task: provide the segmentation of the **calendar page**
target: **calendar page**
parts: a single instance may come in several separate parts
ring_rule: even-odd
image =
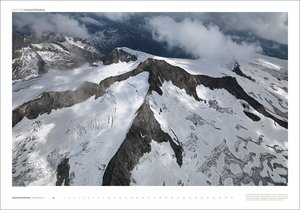
[[[245,209],[299,209],[299,1],[78,1],[1,1],[1,208],[6,209]]]

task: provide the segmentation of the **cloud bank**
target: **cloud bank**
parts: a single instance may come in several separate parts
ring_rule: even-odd
[[[288,13],[274,13],[270,12],[256,13],[248,13],[242,12],[244,13],[207,13],[201,17],[204,19],[214,22],[220,26],[222,26],[229,30],[244,31],[249,31],[258,36],[266,39],[275,41],[282,44],[287,44],[288,38]]]
[[[153,30],[153,35],[156,40],[163,41],[167,42],[170,47],[178,46],[182,48],[187,52],[197,57],[211,58],[215,58],[234,57],[238,59],[245,59],[253,56],[256,52],[260,52],[261,48],[253,44],[249,44],[243,43],[239,44],[233,41],[230,37],[226,36],[220,31],[219,27],[215,25],[211,25],[205,26],[202,22],[188,18],[181,21],[177,22],[173,19],[167,16],[160,16],[149,19],[149,23]]]
[[[125,12],[127,13],[117,12],[106,12],[104,13],[94,13],[98,16],[101,17],[105,17],[110,20],[118,22],[122,22],[127,21],[136,13]]]
[[[68,15],[53,13],[13,13],[13,24],[16,29],[19,30],[26,26],[30,27],[35,33],[35,34],[39,36],[46,32],[54,32],[61,33],[65,35],[75,36],[78,37],[85,38],[89,36],[89,34],[85,26],[86,25],[81,24],[75,19]]]
[[[100,21],[93,18],[92,17],[84,16],[85,17],[80,17],[80,19],[83,23],[84,21],[84,24],[90,24],[98,26],[103,26],[104,24]]]

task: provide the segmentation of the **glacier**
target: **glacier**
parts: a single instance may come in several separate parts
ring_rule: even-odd
[[[56,108],[47,113],[39,114],[35,119],[30,119],[25,116],[13,126],[12,168],[13,186],[55,185],[56,179],[57,167],[65,157],[69,157],[70,171],[70,185],[83,186],[117,185],[122,183],[151,186],[165,185],[178,186],[188,185],[192,186],[247,185],[288,185],[288,131],[287,127],[288,99],[287,61],[258,54],[251,61],[239,61],[240,70],[252,79],[239,75],[232,71],[235,61],[231,59],[191,59],[165,58],[123,47],[116,50],[122,50],[137,57],[135,61],[113,63],[106,66],[99,60],[96,66],[91,66],[87,63],[73,69],[65,70],[50,68],[47,73],[13,82],[13,97],[12,106],[13,112],[23,105],[39,98],[46,92],[61,93],[65,91],[76,91],[85,81],[98,85],[98,89],[104,87],[100,95],[95,94],[83,101],[70,106]],[[181,88],[175,84],[183,84],[188,81],[171,81],[159,76],[153,80],[151,69],[145,71],[141,66],[150,59],[155,68],[156,61],[164,61],[170,69],[177,67],[189,74],[191,78],[202,75],[214,78],[230,77],[235,79],[237,83],[251,98],[264,107],[264,112],[245,101],[238,98],[224,88],[211,88],[204,84],[197,84],[191,95],[191,89]],[[156,140],[155,134],[157,127],[152,131],[144,130],[151,133],[143,133],[142,129],[135,132],[138,127],[136,119],[144,112],[151,117],[146,119],[145,126],[149,123],[158,123],[160,132],[169,140]],[[148,139],[144,145],[147,152],[140,152],[140,148],[128,147],[131,134],[136,134],[139,142]],[[84,47],[80,43],[68,38],[66,42]],[[114,81],[106,89],[105,81]],[[37,49],[45,46],[36,45]],[[152,68],[145,64],[144,68]],[[258,117],[252,119],[248,115]],[[103,183],[104,176],[107,182]],[[184,86],[189,88],[189,83]],[[117,168],[121,164],[125,165]]]

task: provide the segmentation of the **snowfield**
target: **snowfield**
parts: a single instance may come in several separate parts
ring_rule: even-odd
[[[40,115],[37,119],[33,120],[24,119],[13,128],[13,149],[14,162],[19,163],[24,163],[14,168],[16,177],[25,171],[29,169],[31,170],[15,184],[36,185],[55,185],[55,171],[57,166],[60,162],[61,158],[66,156],[70,157],[71,173],[71,181],[72,185],[101,185],[102,176],[106,165],[120,146],[133,120],[135,113],[142,103],[146,94],[148,88],[147,81],[148,76],[147,73],[142,73],[137,76],[121,82],[114,84],[109,88],[104,96],[96,100],[92,97],[83,103],[77,104],[71,107],[52,111],[50,115]],[[49,182],[39,182],[40,175],[45,180],[49,180]],[[39,160],[37,163],[36,158]]]
[[[170,81],[164,81],[161,86],[162,94],[153,91],[149,93],[148,72],[143,72],[124,80],[115,82],[106,89],[105,94],[97,99],[93,96],[83,102],[40,115],[35,119],[24,118],[13,127],[12,138],[13,169],[12,174],[14,186],[44,185],[55,185],[57,166],[64,157],[69,157],[70,171],[70,185],[98,186],[102,184],[102,178],[107,166],[123,142],[141,105],[146,101],[163,131],[179,142],[173,141],[183,148],[183,162],[181,166],[177,164],[175,154],[168,142],[151,141],[151,151],[142,156],[131,172],[131,185],[170,185],[174,186],[193,185],[287,185],[288,147],[288,129],[283,128],[271,119],[258,112],[246,102],[237,98],[224,89],[210,89],[202,85],[197,86],[196,91],[200,101],[187,94],[185,90],[177,87]],[[231,59],[219,60],[164,58],[133,50],[124,47],[118,48],[137,56],[137,61],[121,62],[105,66],[100,60],[96,66],[83,65],[77,68],[69,70],[50,69],[47,73],[24,80],[17,80],[13,82],[12,106],[13,110],[26,102],[38,98],[45,92],[54,91],[59,92],[77,89],[86,81],[98,84],[105,79],[133,71],[142,62],[150,58],[164,60],[174,66],[178,66],[193,75],[207,75],[213,77],[233,76],[247,94],[263,105],[269,113],[279,119],[288,121],[288,100],[287,61],[260,55],[250,61],[239,61],[241,71],[252,79],[241,76],[232,71],[235,62]],[[80,48],[84,47],[80,41],[75,41],[71,38],[66,38],[66,44],[75,45]],[[249,111],[261,119],[254,121],[244,113]],[[34,47],[41,50],[51,46],[35,44]],[[50,61],[53,55],[40,53]],[[32,54],[29,62],[36,62]]]
[[[164,143],[158,144],[154,142],[151,145],[151,152],[144,155],[140,162],[133,171],[134,185],[221,185],[230,181],[230,174],[226,174],[224,167],[228,167],[232,168],[231,172],[237,177],[241,175],[244,170],[250,174],[249,168],[256,166],[259,167],[261,163],[260,159],[262,154],[267,152],[276,156],[276,151],[267,146],[279,145],[276,147],[285,151],[284,154],[287,155],[287,130],[275,125],[271,120],[256,112],[254,113],[263,119],[258,122],[254,122],[245,115],[239,101],[225,90],[211,90],[201,85],[197,87],[197,93],[201,98],[214,103],[197,102],[194,98],[187,95],[183,90],[179,89],[169,82],[163,83],[163,95],[161,96],[154,92],[148,99],[156,118],[164,131],[168,133],[171,137],[175,135],[180,141],[185,152],[182,167],[178,166],[172,150],[168,144]],[[225,160],[227,156],[222,150],[219,157],[208,165],[214,155],[214,149],[220,147],[221,144],[223,148],[228,147],[233,156],[231,161],[227,164]],[[278,176],[282,169],[271,170],[269,167],[264,167],[261,173],[271,175],[275,181],[284,182],[284,178]],[[273,160],[271,164],[275,163],[286,165],[288,160],[281,156]],[[146,176],[147,168],[154,174],[159,171],[159,174],[151,176]],[[247,157],[253,152],[253,159],[251,160]],[[261,144],[258,144],[260,137],[262,140]],[[217,179],[214,177],[222,177]]]

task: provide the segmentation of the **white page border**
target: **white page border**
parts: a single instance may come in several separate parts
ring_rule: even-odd
[[[142,2],[134,1],[71,1],[1,1],[1,7],[1,207],[5,209],[11,208],[16,209],[69,208],[73,209],[112,208],[128,208],[132,209],[139,208],[200,209],[244,209],[295,209],[299,207],[299,90],[299,1],[293,1],[207,1],[146,1]],[[43,9],[47,12],[255,12],[288,12],[288,22],[289,58],[288,62],[289,74],[289,160],[289,181],[287,187],[217,187],[213,186],[208,187],[82,187],[11,187],[11,112],[12,90],[11,85],[12,15],[13,11],[24,11],[24,9]],[[283,201],[265,202],[246,201],[246,194],[287,194],[289,198]],[[12,197],[31,197],[31,199],[12,199]]]

